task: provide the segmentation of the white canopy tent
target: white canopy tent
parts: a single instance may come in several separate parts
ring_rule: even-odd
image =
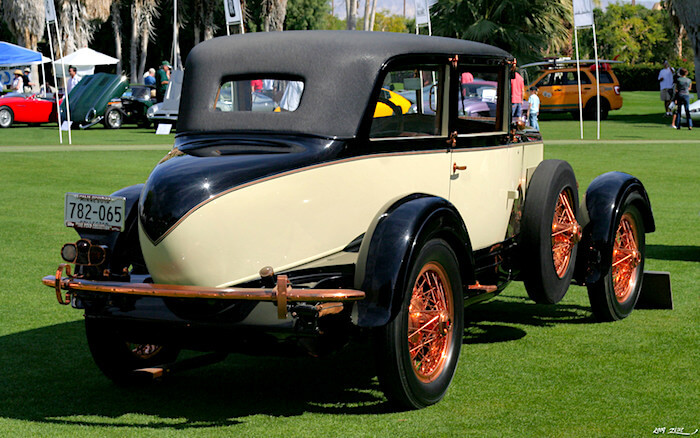
[[[88,48],[82,48],[54,62],[57,67],[56,74],[58,77],[62,77],[67,74],[68,67],[72,65],[76,67],[78,75],[81,76],[89,75],[94,73],[94,67],[97,65],[110,65],[118,63],[118,59],[112,57]],[[66,70],[65,73],[61,71],[60,65],[64,65]]]

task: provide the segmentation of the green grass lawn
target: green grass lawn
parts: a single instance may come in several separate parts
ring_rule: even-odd
[[[671,272],[675,310],[638,310],[621,322],[598,324],[592,318],[585,289],[575,286],[557,306],[537,305],[529,301],[522,285],[516,282],[495,300],[469,308],[461,358],[453,384],[442,402],[421,411],[395,412],[387,406],[376,381],[369,349],[360,345],[323,359],[302,358],[286,359],[231,355],[223,363],[183,373],[151,386],[127,389],[112,385],[94,366],[86,344],[80,311],[57,305],[53,290],[41,285],[40,278],[56,271],[61,244],[77,238],[73,230],[63,227],[63,192],[109,193],[121,187],[144,181],[154,165],[169,149],[70,151],[37,148],[29,152],[0,148],[2,168],[0,199],[0,277],[4,284],[0,306],[0,437],[9,436],[247,436],[371,436],[636,437],[653,436],[654,428],[683,428],[686,434],[700,428],[700,232],[700,177],[700,140],[698,131],[670,130],[656,93],[624,93],[625,106],[602,125],[603,142],[578,142],[578,123],[557,116],[541,122],[548,157],[568,160],[575,170],[582,192],[595,176],[610,170],[622,170],[641,178],[649,193],[658,231],[647,236],[647,269]],[[75,134],[85,135],[85,144],[151,144],[149,139],[169,139],[133,129],[116,132],[97,128]],[[39,136],[41,128],[13,128],[2,131],[1,145],[48,145],[56,143]],[[595,139],[595,125],[586,124],[586,140]]]

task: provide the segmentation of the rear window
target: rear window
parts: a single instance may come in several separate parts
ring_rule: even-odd
[[[261,78],[233,80],[224,82],[220,86],[213,106],[216,111],[229,112],[291,112],[296,110],[300,104],[304,89],[303,81],[291,78],[287,79],[270,78],[260,77]]]
[[[600,84],[601,83],[614,83],[614,81],[610,73],[606,71],[599,71]],[[592,73],[595,74],[595,72]]]

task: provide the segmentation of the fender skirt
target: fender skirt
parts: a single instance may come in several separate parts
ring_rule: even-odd
[[[655,223],[648,195],[642,183],[632,175],[620,172],[609,172],[595,178],[588,187],[581,208],[579,221],[583,228],[583,237],[578,249],[576,268],[574,277],[578,284],[584,285],[598,281],[602,277],[606,275],[611,266],[612,249],[614,244],[615,222],[620,213],[620,208],[628,197],[641,213],[645,230],[652,233],[655,229]]]
[[[384,325],[397,315],[403,300],[403,293],[412,261],[424,243],[433,238],[441,238],[448,242],[455,252],[460,263],[460,268],[463,285],[474,283],[474,260],[469,235],[462,219],[455,207],[445,199],[424,194],[413,194],[388,204],[375,218],[367,231],[360,247],[354,282],[355,288],[365,292],[365,299],[357,303],[358,309],[358,325],[364,327],[375,327]]]

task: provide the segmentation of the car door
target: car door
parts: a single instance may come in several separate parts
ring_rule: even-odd
[[[523,147],[517,144],[508,144],[507,137],[510,122],[509,75],[505,65],[484,65],[464,64],[459,66],[456,73],[458,78],[469,71],[476,81],[496,84],[495,88],[462,105],[467,107],[485,103],[491,108],[487,117],[484,112],[478,114],[461,111],[458,103],[452,104],[453,114],[450,130],[453,134],[454,144],[451,154],[449,199],[459,211],[468,229],[473,249],[485,248],[506,239],[509,220],[515,199],[519,197],[518,188],[521,172]],[[463,99],[458,86],[454,85],[453,97],[457,100]]]
[[[539,90],[539,95],[541,102],[541,111],[554,111],[561,110],[565,102],[566,96],[563,84],[563,72],[548,72],[538,80],[536,84]]]

